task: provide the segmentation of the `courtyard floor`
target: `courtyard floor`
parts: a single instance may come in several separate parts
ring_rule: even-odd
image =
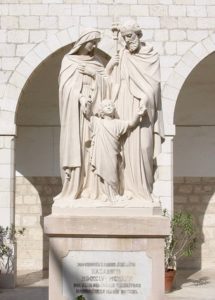
[[[178,271],[176,280],[175,285],[176,287],[174,291],[170,293],[165,295],[165,300],[215,300],[215,270],[208,269],[206,270],[202,270],[197,272],[192,270],[186,271]],[[0,290],[0,300],[48,300],[48,279],[41,279],[41,273],[34,272],[36,273],[26,274],[19,276],[18,281],[19,286],[17,288],[10,290]]]

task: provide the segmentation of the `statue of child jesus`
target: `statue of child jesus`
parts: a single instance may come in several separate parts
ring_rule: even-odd
[[[115,107],[114,102],[108,99],[104,99],[101,103],[100,117],[94,116],[90,116],[90,100],[87,104],[88,107],[85,112],[86,116],[90,119],[90,129],[92,134],[91,149],[91,155],[90,160],[93,172],[101,179],[104,184],[105,188],[105,192],[109,200],[113,202],[117,201],[124,198],[119,194],[120,188],[120,163],[121,159],[120,152],[121,150],[120,137],[128,131],[137,126],[140,120],[141,116],[143,116],[146,111],[146,109],[141,108],[133,120],[129,121],[117,119],[115,117]]]

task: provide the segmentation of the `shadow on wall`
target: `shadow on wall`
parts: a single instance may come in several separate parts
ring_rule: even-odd
[[[215,177],[178,177],[174,179],[174,199],[175,211],[186,211],[191,213],[194,217],[198,232],[198,241],[193,256],[181,259],[178,264],[179,268],[188,269],[194,269],[199,270],[205,268],[215,267],[215,244],[214,240],[215,234]]]
[[[49,242],[43,230],[44,224],[44,217],[50,214],[54,196],[61,192],[62,187],[61,178],[57,177],[19,177],[16,178],[16,224],[26,228],[25,236],[18,240],[17,247],[17,260],[18,278],[17,283],[18,285],[31,284],[43,278],[46,278],[48,273]]]

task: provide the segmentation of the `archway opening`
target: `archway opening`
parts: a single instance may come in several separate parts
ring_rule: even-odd
[[[174,122],[176,126],[176,135],[174,141],[174,207],[176,211],[186,211],[191,212],[194,217],[198,231],[198,240],[196,248],[192,257],[184,259],[179,262],[179,267],[189,269],[205,269],[215,267],[215,244],[214,240],[215,236],[215,162],[214,158],[215,148],[215,120],[214,116],[215,112],[215,76],[215,53],[212,53],[200,62],[193,70],[185,82],[180,92],[177,102],[175,110]]]
[[[51,213],[51,207],[53,202],[53,198],[61,191],[62,185],[60,176],[59,157],[59,144],[60,128],[58,98],[58,76],[62,59],[65,54],[71,49],[72,43],[62,48],[55,52],[47,58],[36,68],[27,81],[21,93],[18,104],[16,115],[17,134],[15,155],[16,165],[16,182],[15,205],[15,222],[17,226],[22,226],[26,228],[25,235],[18,241],[17,250],[17,257],[18,283],[31,283],[47,274],[48,264],[48,240],[43,232],[43,225],[44,217]],[[98,49],[97,54],[105,65],[109,59],[108,55]],[[26,277],[26,274],[34,275]]]

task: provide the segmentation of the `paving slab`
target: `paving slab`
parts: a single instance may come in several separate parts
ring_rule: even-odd
[[[176,279],[174,284],[175,288],[172,292],[166,295],[166,300],[215,300],[215,269],[210,269],[206,269],[198,271],[194,270],[181,270],[177,272]]]

